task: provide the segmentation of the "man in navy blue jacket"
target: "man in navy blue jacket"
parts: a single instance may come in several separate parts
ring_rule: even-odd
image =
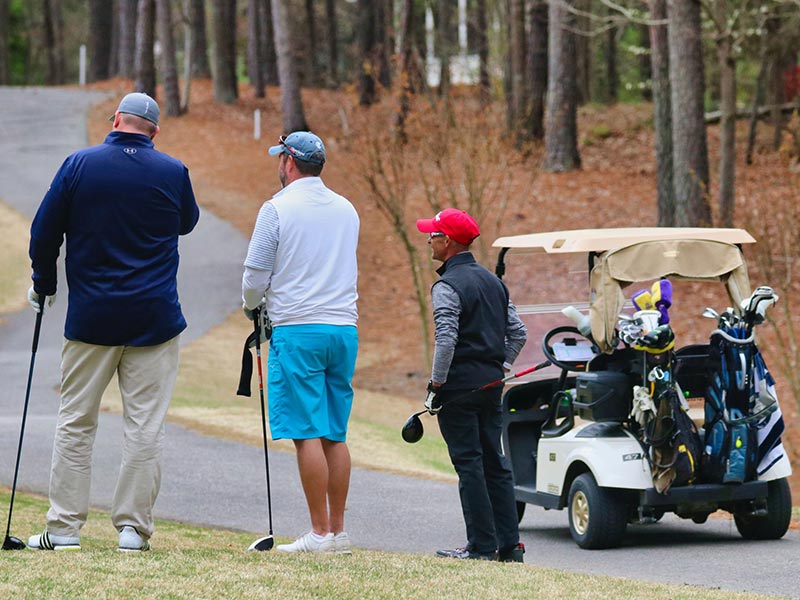
[[[113,375],[117,374],[124,411],[124,441],[122,463],[112,506],[112,521],[119,533],[120,551],[147,551],[153,530],[152,509],[159,491],[164,422],[177,374],[179,335],[186,327],[177,293],[178,237],[192,231],[200,217],[187,168],[179,161],[154,149],[153,139],[158,132],[159,106],[143,92],[125,95],[113,117],[113,129],[102,144],[75,152],[63,162],[42,202],[31,227],[30,254],[33,272],[28,300],[36,312],[55,301],[57,281],[56,261],[63,241],[66,237],[66,274],[69,292],[62,361],[61,400],[50,475],[50,504],[45,532],[30,537],[29,546],[37,549],[80,550],[80,531],[88,515],[92,452],[101,398]]]

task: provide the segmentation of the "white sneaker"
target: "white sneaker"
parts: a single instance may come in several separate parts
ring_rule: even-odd
[[[298,552],[321,553],[332,553],[335,549],[334,535],[330,532],[324,536],[320,536],[310,531],[299,538],[290,544],[278,545],[275,550],[282,552]]]
[[[80,537],[62,536],[50,534],[46,529],[43,533],[35,535],[29,537],[28,544],[29,548],[37,550],[80,551]]]
[[[352,554],[352,550],[351,543],[349,537],[347,533],[343,531],[334,535],[334,550],[336,554],[348,555]]]
[[[118,550],[121,552],[145,552],[150,550],[150,543],[142,538],[136,529],[131,526],[124,526],[119,534],[119,539]]]

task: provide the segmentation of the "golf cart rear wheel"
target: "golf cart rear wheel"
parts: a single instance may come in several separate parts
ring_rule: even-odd
[[[572,538],[582,549],[596,549],[616,547],[621,543],[627,524],[628,506],[623,496],[611,489],[599,487],[593,475],[587,472],[580,475],[575,479],[570,487],[568,502],[569,525]]]
[[[522,519],[524,515],[526,507],[526,503],[524,502],[517,501],[516,504],[518,523],[521,522]]]
[[[792,506],[790,486],[786,478],[768,481],[767,514],[764,516],[757,516],[741,514],[734,514],[734,518],[737,529],[743,538],[753,540],[768,540],[781,538],[787,531],[791,520]]]

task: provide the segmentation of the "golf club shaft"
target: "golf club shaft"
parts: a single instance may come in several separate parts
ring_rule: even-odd
[[[261,320],[263,317],[261,309],[257,309],[254,315],[255,342],[257,362],[262,423],[262,432],[264,449],[266,480],[268,506],[269,524],[269,536],[273,535],[271,504],[271,495],[269,469],[268,448],[267,444],[266,417],[263,378],[261,351]]]
[[[19,470],[22,446],[23,442],[29,401],[36,354],[44,309],[44,301],[42,301],[40,310],[36,315],[30,363],[24,404],[15,467],[7,522],[6,539],[10,534],[10,529]]]
[[[551,365],[550,360],[545,360],[545,361],[497,380],[493,381],[482,386],[474,389],[454,399],[447,401],[447,403],[457,402],[466,398],[478,392],[493,388],[503,384],[509,381],[523,376]],[[429,411],[425,410],[416,414],[421,414]]]

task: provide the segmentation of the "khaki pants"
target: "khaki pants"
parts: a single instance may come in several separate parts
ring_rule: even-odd
[[[160,486],[164,423],[177,375],[179,349],[177,336],[163,344],[148,347],[100,346],[65,339],[63,346],[61,400],[52,459],[49,493],[50,507],[47,516],[47,530],[54,535],[77,536],[88,515],[93,443],[95,439],[101,398],[114,374],[118,376],[123,408],[124,430],[122,461],[112,505],[112,523],[118,530],[127,525],[134,526],[145,540],[154,532],[152,511]]]

